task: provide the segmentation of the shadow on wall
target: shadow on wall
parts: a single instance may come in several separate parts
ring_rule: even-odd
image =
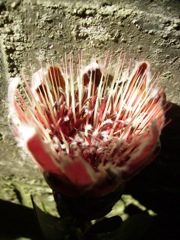
[[[124,0],[124,2],[134,4],[140,10],[148,9],[146,10],[149,11],[149,6],[157,9],[155,10],[158,11],[163,11],[164,13],[167,12],[167,15],[171,15],[172,13],[177,15],[177,16],[179,15],[179,11],[180,1],[178,0],[165,0],[161,1],[157,0]],[[116,0],[117,3],[123,0]]]
[[[143,205],[157,213],[157,217],[154,218],[154,223],[151,230],[145,239],[148,240],[159,240],[163,239],[172,240],[178,240],[180,235],[179,225],[180,209],[179,207],[180,201],[180,152],[179,148],[180,144],[180,106],[173,104],[171,108],[167,113],[166,119],[168,120],[171,119],[171,123],[164,128],[161,138],[161,152],[152,164],[151,164],[140,174],[130,181],[126,189],[126,193],[130,194],[139,201]],[[133,214],[138,210],[131,206],[125,210],[130,214]]]

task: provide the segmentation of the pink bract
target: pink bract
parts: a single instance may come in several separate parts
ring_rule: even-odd
[[[132,71],[130,67],[126,68],[124,63],[124,59],[117,59],[116,64],[112,64],[106,57],[103,62],[94,60],[88,65],[84,67],[80,58],[78,67],[74,71],[74,64],[71,56],[69,62],[65,61],[62,66],[56,65],[50,65],[41,69],[33,74],[31,83],[24,77],[11,79],[9,87],[9,117],[12,129],[16,138],[19,143],[33,158],[43,171],[56,175],[67,186],[98,194],[102,196],[115,190],[145,167],[155,156],[159,147],[159,137],[164,124],[164,111],[163,107],[164,95],[162,90],[158,85],[158,77],[151,77],[149,62],[138,62]]]

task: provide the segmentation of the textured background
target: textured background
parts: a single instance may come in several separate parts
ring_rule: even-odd
[[[49,189],[44,182],[39,171],[32,161],[16,146],[8,126],[7,115],[7,89],[9,78],[17,75],[24,68],[27,73],[31,64],[35,70],[39,67],[39,61],[50,61],[59,62],[63,54],[73,52],[76,56],[82,49],[87,59],[93,55],[102,56],[106,51],[110,51],[113,56],[117,56],[122,52],[126,54],[128,60],[146,60],[150,62],[153,73],[161,72],[160,81],[165,90],[168,101],[173,104],[167,115],[167,119],[173,120],[164,130],[162,134],[162,150],[156,161],[145,170],[128,185],[124,205],[130,205],[125,211],[130,214],[137,210],[142,205],[158,214],[149,236],[144,239],[168,239],[175,240],[178,233],[177,218],[179,214],[179,199],[178,199],[180,176],[179,148],[180,144],[180,80],[179,76],[180,70],[180,0],[141,0],[137,1],[129,0],[80,1],[36,0],[10,0],[4,1],[0,0],[0,31],[1,35],[0,44],[0,152],[0,199],[8,200],[12,203],[18,203],[30,206],[30,194],[39,195],[44,199],[49,202],[48,207],[53,204]],[[11,227],[9,231],[18,236],[31,237],[32,233],[17,233]],[[10,233],[9,238],[5,237],[6,228],[9,224],[4,224],[4,228],[0,229],[2,233],[2,239],[14,239]]]

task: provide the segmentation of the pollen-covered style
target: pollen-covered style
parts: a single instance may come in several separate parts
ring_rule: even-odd
[[[31,84],[22,73],[22,79],[18,78],[11,79],[9,90],[9,109],[10,113],[9,118],[14,133],[20,145],[26,149],[38,164],[44,172],[56,175],[61,183],[57,188],[61,191],[70,194],[78,189],[102,196],[114,191],[126,181],[147,165],[154,157],[159,146],[159,137],[164,124],[164,116],[163,103],[164,95],[162,90],[158,86],[158,79],[155,77],[151,77],[149,62],[139,62],[132,71],[130,67],[125,69],[124,59],[117,59],[116,64],[112,64],[106,56],[103,62],[95,60],[85,67],[82,64],[82,59],[79,59],[78,67],[74,68],[73,56],[63,62],[62,66],[56,65],[49,65],[33,74]]]

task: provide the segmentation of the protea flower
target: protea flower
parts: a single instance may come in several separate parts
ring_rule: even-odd
[[[139,62],[131,72],[131,67],[125,68],[124,60],[118,59],[115,65],[105,57],[104,63],[94,60],[88,65],[83,67],[81,57],[76,71],[74,71],[73,56],[63,62],[62,67],[58,65],[49,65],[33,74],[31,84],[22,73],[22,80],[18,77],[11,80],[9,88],[9,116],[12,129],[20,145],[25,148],[42,170],[47,181],[53,190],[56,201],[60,212],[64,211],[81,218],[91,219],[99,217],[107,213],[120,196],[123,184],[145,167],[154,157],[157,153],[159,148],[159,137],[164,124],[164,116],[163,103],[164,95],[162,90],[158,85],[157,77],[151,77],[149,62]]]

